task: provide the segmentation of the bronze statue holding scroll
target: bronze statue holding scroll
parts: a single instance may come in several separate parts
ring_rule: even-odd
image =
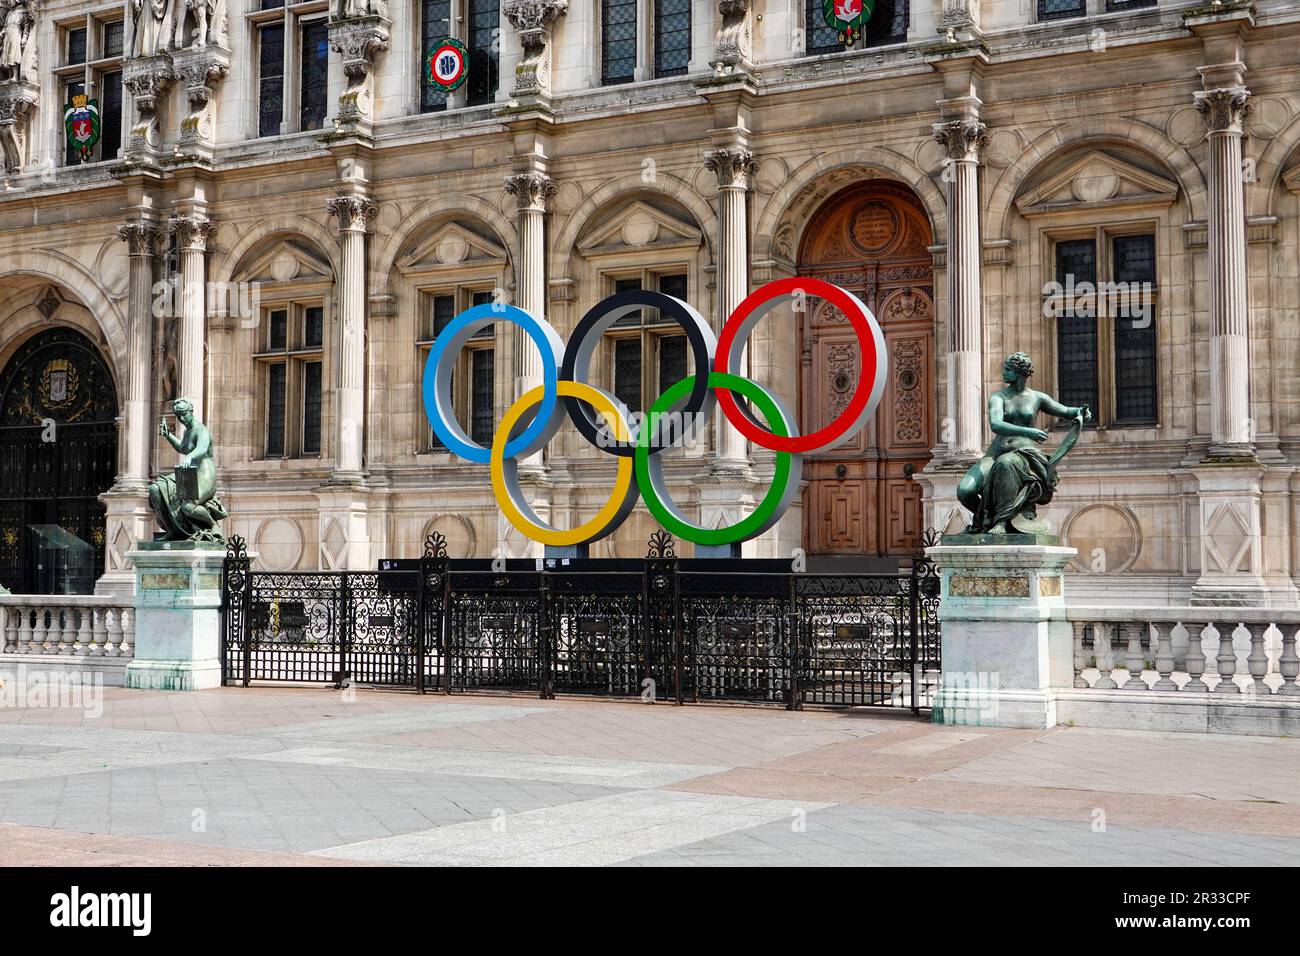
[[[155,535],[155,540],[189,540],[222,542],[224,538],[218,523],[227,513],[216,493],[216,471],[210,431],[196,418],[191,400],[180,398],[173,401],[173,413],[185,429],[179,439],[168,429],[165,418],[160,424],[160,433],[181,456],[172,475],[161,475],[151,483],[149,490],[150,504],[163,531]]]

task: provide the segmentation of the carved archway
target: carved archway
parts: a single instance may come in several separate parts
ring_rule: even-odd
[[[800,244],[797,270],[854,291],[881,321],[889,354],[890,380],[872,424],[852,442],[827,453],[805,456],[804,538],[810,554],[908,555],[919,547],[922,518],[922,489],[911,477],[931,458],[934,384],[934,291],[931,223],[918,197],[908,186],[894,181],[872,180],[851,185],[827,199],[811,219]],[[823,427],[842,411],[857,387],[861,365],[856,343],[844,316],[826,302],[818,302],[803,315],[800,344],[800,428],[806,433]]]

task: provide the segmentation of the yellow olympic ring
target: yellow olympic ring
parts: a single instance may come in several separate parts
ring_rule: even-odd
[[[517,501],[511,487],[517,472],[517,460],[505,458],[505,448],[521,418],[530,410],[542,403],[546,386],[538,386],[518,398],[506,412],[493,437],[490,460],[490,473],[494,495],[499,507],[511,524],[530,538],[545,545],[560,547],[582,544],[603,537],[623,519],[636,501],[635,467],[633,457],[619,457],[614,489],[608,501],[592,519],[573,529],[557,530],[541,522],[522,498]],[[558,381],[557,396],[578,399],[590,405],[612,425],[616,442],[627,442],[633,440],[623,411],[607,394],[587,384],[574,381]]]

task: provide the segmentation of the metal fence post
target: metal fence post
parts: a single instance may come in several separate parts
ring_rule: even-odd
[[[909,590],[909,612],[910,656],[909,666],[912,713],[918,717],[920,712],[919,699],[918,659],[919,595],[918,562],[914,557],[911,563]]]
[[[540,578],[540,624],[538,636],[539,674],[539,695],[541,699],[554,699],[552,687],[552,669],[553,665],[552,642],[556,629],[552,616],[553,612],[553,603],[551,599],[551,573],[543,568]]]
[[[349,572],[340,572],[338,597],[339,603],[338,625],[339,667],[336,688],[343,688],[349,679],[349,659],[352,621]]]
[[[789,630],[789,647],[790,659],[787,710],[802,710],[803,706],[799,677],[801,662],[801,617],[799,606],[797,574],[792,571],[789,576],[789,589],[788,594],[790,610],[787,616],[787,626]]]

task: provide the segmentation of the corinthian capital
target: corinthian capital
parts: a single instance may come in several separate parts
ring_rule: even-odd
[[[129,256],[147,256],[152,257],[156,252],[156,244],[162,232],[157,225],[145,222],[128,222],[118,227],[117,234],[120,239],[127,243]]]
[[[556,194],[557,186],[550,177],[538,172],[518,173],[506,178],[505,183],[507,191],[516,197],[519,210],[546,211],[548,201]]]
[[[981,154],[986,147],[989,139],[987,127],[977,119],[968,118],[933,124],[933,137],[943,149],[947,157],[954,161],[978,162]]]
[[[168,221],[167,233],[176,237],[178,248],[202,251],[206,249],[207,240],[213,228],[212,222],[195,216],[177,216]]]
[[[1250,102],[1251,92],[1244,87],[1238,86],[1199,91],[1195,95],[1195,105],[1205,121],[1208,133],[1243,133],[1243,122],[1253,109]]]
[[[747,189],[757,169],[757,162],[749,149],[737,146],[719,148],[707,154],[703,165],[716,175],[720,189],[725,188]]]
[[[366,231],[369,221],[377,215],[378,204],[364,196],[348,195],[332,198],[327,203],[327,210],[337,218],[340,230],[344,232],[353,231]]]

